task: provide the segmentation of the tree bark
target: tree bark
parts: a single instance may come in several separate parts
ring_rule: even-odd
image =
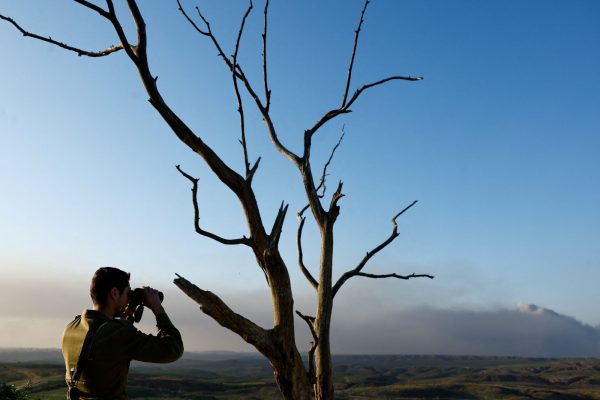
[[[334,390],[332,376],[332,362],[330,344],[330,327],[333,305],[332,276],[333,254],[333,219],[327,219],[321,230],[322,241],[321,250],[320,274],[318,295],[317,316],[315,322],[315,328],[318,338],[318,345],[315,353],[316,373],[315,396],[317,400],[334,400]]]
[[[288,270],[278,250],[274,248],[262,247],[258,245],[255,253],[258,263],[265,271],[271,292],[273,308],[274,324],[272,331],[272,339],[277,350],[275,354],[266,354],[274,370],[275,380],[285,400],[307,400],[312,399],[312,389],[307,372],[296,346],[294,323],[294,303]]]

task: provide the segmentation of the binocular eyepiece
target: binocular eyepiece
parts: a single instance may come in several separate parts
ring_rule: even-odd
[[[144,307],[144,289],[140,288],[135,288],[137,289],[130,290],[128,298],[128,308],[134,311],[132,316],[127,317],[127,320],[138,323],[142,318]],[[164,299],[164,294],[159,291],[158,294],[161,304]]]

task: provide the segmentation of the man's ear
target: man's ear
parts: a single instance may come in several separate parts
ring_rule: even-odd
[[[118,289],[115,287],[114,287],[110,290],[109,295],[109,297],[113,300],[117,299],[118,298],[120,294]]]

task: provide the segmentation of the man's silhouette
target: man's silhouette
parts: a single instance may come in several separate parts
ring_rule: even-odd
[[[66,367],[66,379],[69,386],[75,384],[81,394],[81,399],[105,399],[118,400],[127,399],[127,379],[130,361],[135,360],[158,363],[174,362],[183,354],[183,344],[179,331],[174,327],[161,304],[157,290],[148,287],[144,287],[144,305],[154,313],[158,330],[157,336],[143,333],[134,327],[132,322],[122,319],[131,311],[127,310],[130,274],[116,268],[104,267],[96,271],[90,285],[90,293],[93,303],[93,309],[87,309],[66,326],[63,336],[62,349]],[[87,360],[78,382],[72,382],[72,375],[78,362],[84,341],[90,328],[96,329],[91,340]]]

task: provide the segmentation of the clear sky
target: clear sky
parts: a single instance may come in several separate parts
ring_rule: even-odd
[[[556,317],[575,330],[592,331],[592,345],[565,354],[593,354],[600,349],[599,283],[600,279],[600,3],[593,1],[375,1],[368,7],[358,49],[351,88],[392,75],[424,76],[421,82],[393,82],[366,92],[353,107],[354,112],[324,126],[314,143],[314,166],[322,165],[345,125],[345,138],[330,168],[330,186],[343,179],[345,195],[336,232],[335,273],[339,276],[390,234],[390,217],[416,198],[420,203],[399,220],[401,236],[373,260],[367,269],[374,273],[431,273],[435,281],[353,280],[337,295],[333,334],[340,337],[333,351],[486,353],[482,347],[469,347],[468,330],[492,342],[502,333],[507,343],[537,329],[507,332],[491,327],[510,325],[523,316],[543,334],[568,340],[568,334],[534,319]],[[132,272],[132,285],[150,284],[167,292],[166,304],[182,327],[188,350],[247,349],[241,340],[223,331],[170,283],[177,272],[268,326],[269,297],[264,278],[247,249],[226,247],[194,234],[189,183],[173,168],[177,164],[200,179],[201,219],[206,228],[232,238],[247,233],[238,202],[191,151],[179,142],[151,107],[133,67],[123,52],[92,60],[22,36],[10,24],[0,20],[0,294],[0,346],[59,347],[62,325],[88,305],[87,283],[97,267],[111,264]],[[271,1],[268,43],[272,114],[284,144],[299,152],[303,131],[340,102],[362,1]],[[150,63],[165,99],[196,132],[239,172],[244,168],[232,79],[208,39],[195,33],[177,9],[175,1],[141,2],[148,26]],[[263,157],[254,184],[268,226],[282,200],[290,204],[281,246],[289,267],[298,306],[306,313],[312,313],[314,293],[296,267],[295,214],[304,204],[298,171],[273,148],[257,113],[247,101],[250,158]],[[116,35],[99,16],[70,1],[0,1],[0,13],[15,18],[24,28],[88,50],[100,50],[118,42]],[[201,7],[227,52],[231,54],[245,2],[201,1]],[[262,2],[257,1],[243,38],[240,61],[257,87],[261,87]],[[465,321],[453,347],[441,337],[423,338],[422,331],[448,330],[444,321]],[[317,230],[311,221],[305,235],[305,254],[312,269],[318,262]],[[379,326],[391,335],[369,340],[369,329]],[[527,348],[499,347],[494,352],[525,354]],[[548,345],[535,354],[561,354],[549,338]],[[198,3],[183,1],[190,10]],[[122,9],[123,21],[131,21]]]

